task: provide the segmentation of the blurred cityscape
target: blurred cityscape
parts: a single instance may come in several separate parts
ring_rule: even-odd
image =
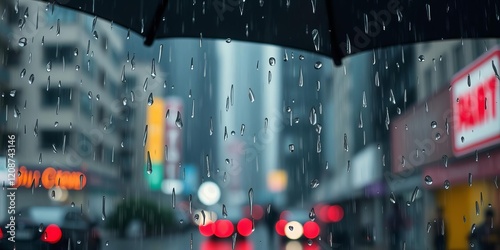
[[[55,5],[29,1],[1,1],[0,63],[0,117],[1,157],[6,157],[8,135],[16,135],[16,159],[19,169],[25,171],[18,175],[17,207],[77,204],[98,218],[113,214],[123,200],[145,198],[153,201],[159,207],[184,211],[176,218],[190,224],[200,224],[199,219],[194,219],[203,209],[216,217],[237,221],[248,216],[263,220],[271,206],[278,211],[303,211],[307,217],[313,207],[321,229],[319,242],[336,242],[352,249],[386,249],[394,244],[399,249],[434,249],[435,230],[440,227],[440,218],[446,222],[446,249],[468,249],[471,227],[483,223],[483,212],[492,206],[498,213],[497,176],[500,172],[495,163],[500,162],[498,137],[485,143],[479,140],[485,131],[498,131],[500,123],[495,123],[499,86],[493,86],[491,90],[465,90],[451,86],[454,76],[484,54],[492,51],[499,40],[465,40],[438,42],[386,48],[348,58],[341,67],[334,67],[330,59],[310,53],[275,46],[201,39],[180,39],[160,40],[151,48],[144,48],[138,37],[109,22],[63,9]],[[453,113],[455,104],[468,93],[471,107],[480,101],[492,107],[491,125],[462,128],[455,125],[462,114]],[[50,167],[62,171],[59,183],[46,184],[41,176]],[[484,80],[480,74],[468,76],[470,89],[479,89]],[[0,214],[6,218],[8,205],[4,194],[0,200]],[[483,76],[493,75],[495,66],[482,70]],[[2,168],[1,181],[7,183],[7,169]],[[477,110],[463,111],[474,119]],[[84,173],[75,180],[70,173]]]

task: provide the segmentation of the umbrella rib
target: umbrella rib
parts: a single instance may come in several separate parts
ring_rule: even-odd
[[[337,38],[335,29],[334,24],[334,20],[335,22],[333,11],[334,13],[333,1],[331,0],[325,0],[327,15],[330,34],[330,40],[332,57],[335,64],[335,65],[340,66],[342,63],[342,53],[339,48],[338,38]]]
[[[161,0],[156,10],[155,14],[147,32],[144,43],[147,46],[151,46],[156,36],[157,30],[159,26],[162,19],[162,16],[166,9],[168,4],[168,0]]]

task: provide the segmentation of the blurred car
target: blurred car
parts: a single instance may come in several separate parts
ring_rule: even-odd
[[[34,206],[20,210],[11,222],[10,218],[3,222],[1,230],[0,249],[35,250],[33,249],[55,250],[66,249],[70,250],[87,249],[101,249],[101,238],[97,228],[97,222],[93,220],[83,211],[79,208],[74,207],[46,206]],[[13,227],[8,226],[15,224]]]

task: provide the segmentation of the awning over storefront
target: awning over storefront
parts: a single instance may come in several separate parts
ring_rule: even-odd
[[[474,180],[485,179],[490,179],[493,185],[496,176],[500,175],[500,152],[500,148],[496,148],[496,149],[482,153],[478,153],[477,160],[475,155],[449,163],[447,168],[442,164],[435,164],[424,169],[423,176],[430,176],[433,181],[433,185],[424,185],[428,188],[444,188],[444,181],[448,181],[451,186],[455,184],[461,184],[469,182],[469,175],[471,176],[472,184],[473,186]],[[422,183],[425,181],[422,177]]]

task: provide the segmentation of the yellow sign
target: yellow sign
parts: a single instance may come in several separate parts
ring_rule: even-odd
[[[40,185],[47,189],[50,189],[54,187],[58,187],[63,189],[74,190],[81,190],[86,184],[86,177],[83,173],[79,172],[56,170],[51,167],[46,168],[42,173],[38,170],[28,170],[25,166],[21,166],[18,171],[18,175],[16,181],[15,187],[22,187],[31,188],[32,186],[37,187]]]
[[[281,192],[285,190],[287,185],[288,180],[288,176],[286,171],[282,170],[274,170],[267,174],[267,185],[268,189],[272,192]]]
[[[149,151],[152,163],[163,163],[164,155],[164,139],[163,141],[164,133],[164,129],[165,117],[164,119],[165,106],[164,101],[159,98],[158,97],[152,105],[148,107],[147,114],[147,127],[148,125],[146,148],[145,157],[147,157],[147,152]]]

